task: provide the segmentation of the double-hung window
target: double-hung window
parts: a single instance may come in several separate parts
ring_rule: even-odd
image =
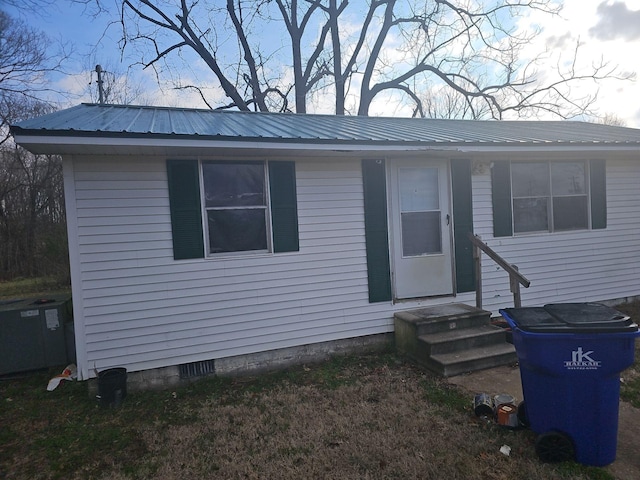
[[[209,254],[252,251],[269,251],[269,223],[266,175],[264,162],[221,162],[207,161],[202,163],[202,174],[204,194],[204,207],[206,214],[208,249]]]
[[[554,232],[595,229],[603,229],[607,227],[606,160],[591,160],[551,161],[495,161],[491,168],[492,184],[493,228],[495,238],[517,234],[540,232]]]
[[[514,233],[589,229],[589,197],[587,177],[588,171],[586,162],[582,161],[569,162],[514,162],[511,166],[512,198],[513,206],[513,227]]]
[[[174,259],[178,260],[245,252],[260,253],[278,253],[299,251],[296,187],[295,161],[204,161],[172,159],[167,161],[167,173]]]

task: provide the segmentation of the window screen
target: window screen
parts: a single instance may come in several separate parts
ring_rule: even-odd
[[[585,162],[513,162],[511,168],[513,212],[513,226],[516,233],[547,231],[559,231],[583,229],[589,228],[589,221],[587,179],[588,172]]]
[[[231,252],[268,250],[268,235],[266,181],[265,166],[263,162],[203,162],[202,167],[209,250],[211,254]]]

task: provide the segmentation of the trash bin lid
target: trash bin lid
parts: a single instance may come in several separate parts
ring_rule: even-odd
[[[630,317],[608,306],[597,303],[565,303],[563,304],[550,304],[540,307],[507,308],[502,310],[511,318],[518,328],[524,331],[543,333],[607,333],[634,332],[638,331],[638,325],[633,322]]]

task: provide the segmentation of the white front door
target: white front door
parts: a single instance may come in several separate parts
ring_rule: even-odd
[[[402,299],[441,295],[453,294],[453,270],[451,250],[451,220],[448,170],[446,161],[431,162],[412,160],[390,161],[390,215],[392,227],[392,250],[394,289],[395,298]]]

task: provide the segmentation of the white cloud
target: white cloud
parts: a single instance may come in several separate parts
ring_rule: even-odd
[[[608,63],[611,68],[616,67],[619,74],[640,72],[640,60],[636,53],[640,43],[640,39],[631,39],[632,34],[618,35],[606,35],[604,28],[615,28],[614,24],[603,22],[602,12],[610,12],[610,8],[619,8],[621,3],[627,11],[640,11],[640,0],[615,1],[589,2],[582,0],[564,0],[561,15],[554,17],[545,16],[533,11],[530,16],[521,18],[518,26],[524,29],[534,25],[540,25],[543,29],[542,35],[529,45],[523,55],[532,57],[548,48],[550,57],[546,65],[545,79],[551,79],[557,74],[556,63],[571,60],[576,42],[580,42],[578,62],[575,66],[579,73],[586,72],[603,61]],[[611,79],[597,83],[586,81],[572,89],[572,95],[577,98],[596,93],[599,95],[595,105],[600,115],[613,114],[626,121],[628,126],[640,127],[640,108],[635,99],[640,97],[640,85],[636,79],[622,81]],[[608,22],[614,17],[608,16]]]

